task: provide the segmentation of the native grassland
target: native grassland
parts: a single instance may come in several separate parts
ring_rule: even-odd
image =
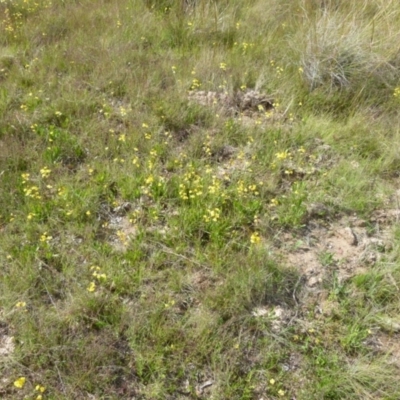
[[[398,332],[400,328],[400,232],[398,207],[400,163],[400,5],[397,1],[279,0],[201,0],[184,3],[172,0],[0,0],[0,398],[9,399],[400,399]],[[337,231],[349,236],[340,243]],[[247,104],[239,99],[251,96]]]

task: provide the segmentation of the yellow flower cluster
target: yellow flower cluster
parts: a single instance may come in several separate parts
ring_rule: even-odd
[[[149,170],[152,170],[154,167],[156,163],[158,157],[158,153],[156,149],[151,149],[149,153],[149,158],[147,162],[147,166]]]
[[[279,78],[284,70],[282,67],[278,66],[275,68],[275,70],[277,75]]]
[[[261,242],[261,238],[258,232],[254,232],[250,237],[250,240],[251,244],[259,244]]]
[[[39,384],[35,386],[35,391],[42,393],[44,393],[46,391],[46,387],[42,385]],[[41,394],[36,397],[36,400],[40,400],[42,399],[42,395]]]
[[[93,270],[92,275],[95,279],[95,280],[91,281],[87,288],[87,291],[92,293],[93,291],[94,293],[97,287],[96,284],[96,279],[99,283],[104,282],[107,280],[107,276],[106,274],[101,272],[101,268],[98,266],[91,266],[90,269],[92,272]]]
[[[239,180],[237,183],[237,185],[236,189],[239,196],[254,195],[256,196],[259,195],[259,192],[256,184],[254,184],[246,185],[243,180]]]
[[[92,281],[87,288],[87,291],[92,292],[94,292],[96,289],[96,283],[93,281]]]
[[[241,49],[243,55],[245,55],[248,49],[254,47],[254,43],[243,42],[239,44],[238,42],[234,42],[234,46],[237,46],[238,49]]]
[[[180,183],[179,188],[179,197],[184,200],[195,199],[196,197],[200,197],[203,193],[203,184],[201,176],[196,173],[193,167],[189,167],[189,171],[186,172],[183,177],[183,183]]]
[[[46,233],[48,232],[44,232],[40,237],[40,242],[44,243],[48,243],[47,244],[54,238]]]
[[[28,197],[39,200],[43,198],[42,197],[40,194],[39,189],[36,185],[33,185],[33,186],[26,188],[23,189],[25,196]]]
[[[57,190],[57,195],[60,197],[65,197],[67,193],[67,189],[64,187],[59,187]]]
[[[40,200],[42,198],[41,194],[40,196],[39,187],[35,185],[31,185],[33,186],[23,188],[23,191],[26,197],[28,197]],[[29,182],[30,178],[30,174],[28,173],[23,173],[22,175],[21,173],[22,180],[22,184],[25,185]]]
[[[164,179],[162,176],[157,178],[152,173],[145,178],[144,185],[140,186],[141,193],[150,197],[153,197],[153,189],[157,187],[161,187],[163,185]]]
[[[24,377],[20,377],[15,381],[14,382],[14,386],[19,389],[22,389],[24,386],[26,382],[26,378]]]
[[[212,195],[218,194],[221,190],[221,183],[219,179],[214,175],[212,177],[212,182],[208,187],[208,193]],[[222,196],[225,197],[225,193],[221,193]]]
[[[120,230],[116,232],[116,234],[121,243],[125,246],[127,246],[129,242],[126,233]]]
[[[170,300],[166,303],[164,303],[164,307],[167,308],[173,307],[175,304],[175,300],[171,299],[173,300]]]
[[[152,134],[149,132],[147,130],[144,134],[144,136],[146,140],[150,140],[152,138]],[[149,126],[147,123],[142,123],[142,128],[144,128],[146,130],[150,127]]]
[[[129,222],[133,224],[137,222],[141,213],[139,209],[137,209],[133,211],[130,216],[129,221]]]
[[[132,164],[136,167],[139,167],[140,165],[139,161],[139,157],[135,155],[132,160]]]
[[[286,150],[285,151],[276,153],[275,156],[278,160],[284,160],[291,156],[291,153]]]
[[[30,174],[28,173],[25,173],[21,174],[22,179],[22,183],[25,184],[28,180],[29,182],[30,176]]]
[[[206,137],[206,138],[205,142],[204,142],[202,147],[203,151],[207,157],[210,157],[212,153],[211,150],[211,138],[208,134]]]
[[[108,278],[107,277],[105,273],[101,273],[101,268],[98,266],[92,266],[90,269],[93,271],[92,276],[98,280],[99,281],[104,281]]]
[[[279,389],[277,392],[279,396],[283,397],[286,393],[283,389]],[[272,386],[274,386],[276,383],[275,378],[274,380],[273,378],[269,380],[269,384]]]
[[[201,87],[201,82],[196,78],[194,78],[191,85],[190,90],[195,90]]]
[[[270,207],[276,207],[279,203],[277,199],[276,198],[272,198],[274,199],[271,199],[270,203]]]
[[[43,179],[44,179],[48,178],[51,172],[51,170],[47,167],[43,167],[45,168],[40,169],[40,173]]]
[[[205,215],[203,215],[203,220],[204,218],[205,222],[217,222],[220,218],[221,211],[219,208],[215,208],[213,209],[209,209]]]
[[[35,391],[40,393],[35,397],[35,400],[42,400],[43,398],[42,394],[46,391],[46,387],[42,385],[39,384],[35,386]],[[26,378],[24,377],[19,377],[18,379],[14,381],[13,385],[18,389],[23,389],[26,383]]]

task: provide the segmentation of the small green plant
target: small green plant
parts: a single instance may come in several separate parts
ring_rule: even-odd
[[[334,254],[328,251],[324,251],[319,254],[319,259],[322,266],[327,267],[333,266],[335,263]]]

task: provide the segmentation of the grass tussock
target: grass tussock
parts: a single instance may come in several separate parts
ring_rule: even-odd
[[[400,398],[398,349],[400,265],[399,250],[399,59],[398,55],[400,8],[395,1],[344,2],[307,0],[285,1],[177,1],[123,0],[91,1],[0,0],[0,316],[0,397],[6,399],[279,399],[395,399]]]

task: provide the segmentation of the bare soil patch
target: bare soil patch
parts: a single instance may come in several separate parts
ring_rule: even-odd
[[[189,92],[188,98],[190,102],[196,103],[206,107],[212,107],[225,115],[235,117],[244,124],[250,124],[255,122],[261,124],[277,120],[281,120],[285,117],[285,113],[278,111],[272,97],[256,90],[237,91],[236,93],[231,94],[227,92],[209,91],[199,91],[195,90]]]
[[[339,284],[358,274],[364,273],[376,263],[386,251],[392,248],[390,227],[381,225],[378,229],[371,229],[367,222],[356,217],[345,216],[332,223],[311,221],[303,232],[297,235],[285,233],[278,239],[280,255],[288,266],[296,268],[303,277],[306,288],[310,291],[321,292],[324,280],[335,273]],[[377,213],[382,219],[383,211]]]

